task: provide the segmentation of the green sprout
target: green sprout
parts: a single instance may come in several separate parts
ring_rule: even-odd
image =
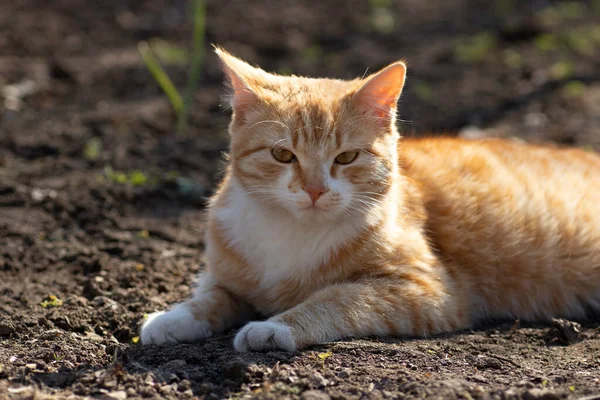
[[[176,64],[187,58],[185,54],[172,46],[165,46],[165,42],[155,41],[156,50],[147,42],[143,41],[138,44],[138,50],[147,68],[156,82],[161,88],[167,97],[176,115],[177,119],[176,132],[180,134],[186,131],[189,108],[193,99],[193,95],[199,81],[204,53],[205,23],[205,0],[194,0],[194,5],[193,20],[194,24],[193,37],[193,48],[190,68],[186,85],[182,96],[175,86],[162,66],[154,51],[160,53],[163,59],[171,60]]]
[[[84,157],[88,160],[95,160],[99,157],[102,150],[102,142],[100,138],[94,137],[85,143],[84,152]]]
[[[489,32],[481,32],[473,36],[466,38],[456,43],[454,50],[455,56],[459,61],[469,63],[481,61],[487,58],[491,51],[497,47],[498,40],[496,34]]]
[[[57,296],[53,295],[49,295],[47,299],[41,302],[40,305],[45,308],[50,308],[59,307],[63,305],[63,301],[58,298]]]

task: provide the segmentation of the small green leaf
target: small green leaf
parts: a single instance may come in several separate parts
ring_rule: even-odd
[[[136,170],[131,173],[129,177],[129,183],[133,186],[141,186],[145,185],[148,181],[148,177],[142,172],[138,170]]]
[[[555,79],[566,79],[574,74],[575,67],[571,61],[567,60],[563,60],[556,63],[550,68],[550,75]]]
[[[174,43],[165,40],[160,38],[153,38],[148,42],[151,48],[161,62],[167,65],[185,65],[188,61],[188,55],[186,49],[181,47]]]
[[[53,295],[49,295],[48,298],[41,302],[40,305],[45,308],[49,308],[59,307],[63,305],[63,301],[58,298],[57,296]]]
[[[418,81],[416,82],[414,87],[415,93],[419,99],[424,100],[428,100],[432,98],[433,94],[433,90],[431,86],[431,85],[424,81]]]
[[[583,82],[575,80],[568,82],[564,87],[564,92],[567,97],[569,97],[573,98],[582,96],[585,92],[586,90],[586,86]]]
[[[102,142],[99,138],[95,137],[87,141],[84,150],[84,157],[88,160],[96,160],[99,156],[102,150]]]

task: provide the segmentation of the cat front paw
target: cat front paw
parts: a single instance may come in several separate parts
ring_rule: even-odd
[[[279,349],[291,352],[296,351],[296,344],[291,331],[290,327],[282,323],[270,321],[265,321],[261,322],[251,322],[245,325],[237,334],[234,340],[234,347],[237,352],[258,351],[273,349]]]
[[[185,304],[179,304],[171,310],[167,312],[157,312],[150,314],[142,326],[140,336],[142,344],[153,344],[162,345],[172,343],[188,343],[207,338],[212,336],[212,331],[209,323],[205,320],[197,320]]]

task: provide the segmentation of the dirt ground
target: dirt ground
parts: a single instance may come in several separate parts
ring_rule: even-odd
[[[171,108],[140,60],[136,48],[138,41],[161,37],[173,46],[190,46],[189,3],[183,0],[53,0],[6,0],[0,2],[0,328],[0,399],[129,398],[272,398],[335,399],[358,398],[521,399],[596,398],[600,393],[600,321],[583,321],[581,327],[562,320],[552,326],[503,321],[453,335],[416,340],[391,338],[352,340],[313,347],[296,353],[237,354],[232,351],[233,332],[201,343],[160,348],[136,343],[142,316],[188,297],[195,273],[203,268],[203,205],[223,171],[228,113],[219,107],[223,79],[214,55],[208,53],[194,104],[190,135],[175,136]],[[600,2],[447,0],[443,2],[419,0],[379,1],[222,0],[208,2],[207,39],[270,71],[347,78],[361,75],[402,57],[409,63],[408,85],[400,104],[401,130],[408,136],[446,132],[471,137],[495,135],[533,141],[546,140],[600,150]],[[164,60],[177,85],[184,85],[186,68],[165,55]]]

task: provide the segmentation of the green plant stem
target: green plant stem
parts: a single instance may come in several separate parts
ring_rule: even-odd
[[[169,77],[160,64],[158,60],[154,55],[148,43],[144,41],[138,43],[138,49],[146,66],[155,80],[162,89],[168,98],[177,116],[180,117],[184,109],[183,102],[179,93]]]
[[[205,0],[194,0],[194,6],[193,19],[194,23],[193,42],[193,48],[191,64],[188,77],[188,81],[184,92],[183,107],[180,113],[178,113],[177,130],[179,134],[183,133],[187,128],[187,117],[190,106],[193,100],[194,92],[198,84],[201,72],[204,53],[205,21]]]

